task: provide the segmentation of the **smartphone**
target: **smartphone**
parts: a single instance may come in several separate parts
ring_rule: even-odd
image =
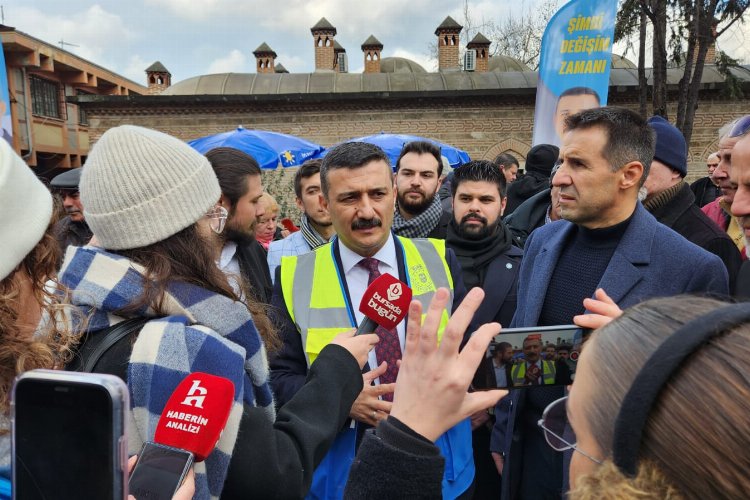
[[[123,500],[127,495],[127,441],[125,437],[126,413],[129,407],[128,388],[121,379],[112,375],[44,370],[33,370],[16,377],[11,396],[12,458],[12,497],[19,500],[56,499],[60,500],[89,498]]]
[[[193,454],[187,451],[151,442],[146,442],[139,453],[137,461],[129,480],[129,492],[138,499],[159,500],[171,500],[178,488],[179,488],[193,463]]]
[[[544,386],[570,385],[574,381],[577,362],[583,344],[590,334],[590,330],[581,328],[575,325],[558,325],[554,326],[505,329],[493,338],[473,380],[472,388],[476,390],[486,390],[498,388],[515,389]]]

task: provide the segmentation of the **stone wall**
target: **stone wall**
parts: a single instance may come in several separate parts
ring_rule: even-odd
[[[304,99],[294,103],[289,100],[263,101],[255,100],[218,104],[192,97],[166,99],[163,106],[159,102],[119,104],[91,103],[86,106],[89,119],[89,131],[93,142],[107,129],[122,124],[133,124],[157,129],[186,140],[230,130],[238,127],[265,129],[299,136],[329,147],[345,139],[381,132],[406,133],[428,137],[454,145],[467,151],[473,159],[492,159],[499,153],[510,152],[523,161],[531,146],[534,105],[534,96],[530,94],[474,97],[413,98],[407,99],[388,98],[321,100]],[[689,149],[689,182],[703,176],[706,171],[705,160],[709,153],[716,150],[718,142],[717,131],[723,124],[747,112],[746,100],[741,103],[725,100],[715,91],[705,91],[696,115],[692,142]],[[284,209],[283,215],[297,215],[291,183],[293,172],[280,171],[265,174],[270,191]],[[637,109],[637,97],[633,91],[619,92],[612,90],[609,100],[610,104]],[[670,108],[670,116],[674,117],[675,110]]]

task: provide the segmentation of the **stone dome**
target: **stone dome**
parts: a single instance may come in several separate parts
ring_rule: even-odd
[[[488,65],[488,71],[493,72],[527,72],[532,70],[529,67],[520,61],[511,57],[502,55],[496,55],[489,58]]]
[[[611,67],[614,69],[637,69],[637,65],[628,59],[623,56],[619,55],[613,53],[611,57]]]
[[[406,58],[398,57],[387,57],[381,59],[380,68],[380,73],[427,73],[427,71],[420,65],[414,61]]]

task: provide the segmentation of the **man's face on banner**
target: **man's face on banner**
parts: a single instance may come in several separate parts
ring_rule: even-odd
[[[562,139],[565,117],[575,114],[583,110],[600,107],[599,101],[595,95],[589,94],[581,94],[579,95],[572,95],[562,96],[558,101],[555,114],[555,127],[557,135],[561,143]]]

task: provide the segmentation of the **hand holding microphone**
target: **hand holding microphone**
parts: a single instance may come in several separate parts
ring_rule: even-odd
[[[371,283],[366,290],[359,305],[359,310],[365,315],[365,319],[359,324],[355,338],[359,338],[362,334],[376,331],[379,326],[387,330],[392,330],[403,320],[407,313],[412,294],[411,289],[405,284],[386,272],[380,276]],[[394,392],[395,383],[382,383],[378,385],[373,385],[374,379],[386,373],[388,365],[379,359],[379,365],[363,375],[364,383],[364,388],[353,404],[350,413],[350,417],[360,422],[375,426],[381,420],[387,417],[390,412],[392,403],[381,398]]]
[[[129,481],[130,492],[137,498],[172,499],[191,468],[193,461],[198,462],[205,460],[214,449],[228,420],[234,400],[235,388],[231,381],[225,378],[197,372],[189,375],[179,384],[170,397],[163,410],[157,426],[153,442],[145,442],[141,450]]]

